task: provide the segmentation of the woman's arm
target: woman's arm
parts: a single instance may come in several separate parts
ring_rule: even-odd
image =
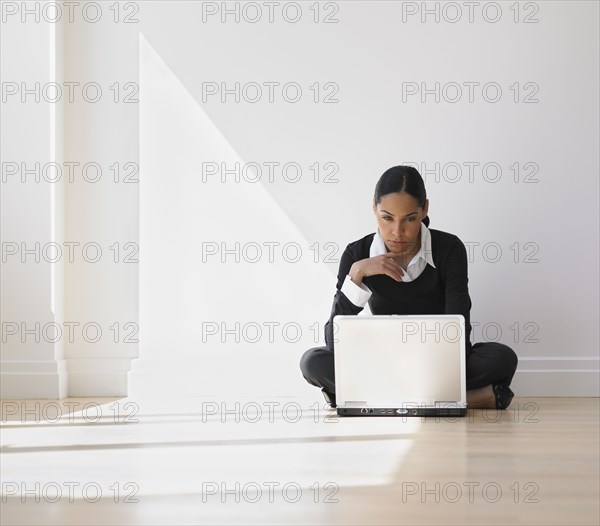
[[[348,245],[341,257],[338,272],[336,290],[329,319],[325,325],[324,332],[326,346],[333,351],[334,347],[334,334],[333,317],[337,315],[356,315],[362,311],[370,293],[364,283],[358,285],[351,281],[348,277],[351,268],[357,259],[352,253]],[[349,299],[348,295],[361,304],[359,305],[355,304]]]
[[[466,248],[460,239],[456,238],[456,242],[452,244],[445,261],[445,272],[443,277],[445,290],[445,314],[460,314],[464,316],[465,320],[465,328],[466,354],[471,353],[471,346],[470,337],[471,333],[470,312],[472,305],[468,289],[468,262]]]

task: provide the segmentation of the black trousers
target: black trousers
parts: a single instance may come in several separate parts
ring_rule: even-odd
[[[466,389],[476,389],[490,384],[503,383],[510,385],[518,364],[517,354],[507,345],[497,342],[480,342],[472,344],[471,351],[466,358]],[[335,394],[334,355],[332,350],[325,346],[311,348],[304,353],[300,361],[300,368],[304,377],[310,384],[324,389],[329,393]]]

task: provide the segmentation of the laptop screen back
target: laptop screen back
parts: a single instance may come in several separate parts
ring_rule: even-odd
[[[339,407],[361,405],[388,407],[401,407],[406,403],[416,403],[420,405],[433,405],[437,402],[466,402],[465,379],[465,342],[464,317],[460,315],[393,315],[347,316],[338,315],[334,319],[334,337],[336,400]]]

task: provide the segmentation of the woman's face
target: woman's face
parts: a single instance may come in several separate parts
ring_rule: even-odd
[[[381,197],[379,204],[373,203],[373,209],[377,219],[380,233],[389,251],[401,255],[416,253],[420,244],[420,228],[422,220],[427,216],[429,202],[427,198],[423,209],[419,208],[417,200],[409,194],[404,192],[395,192]]]

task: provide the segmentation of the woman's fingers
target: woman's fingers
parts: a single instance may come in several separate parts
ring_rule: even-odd
[[[383,274],[388,276],[397,281],[402,281],[402,278],[405,272],[400,265],[400,263],[396,260],[397,255],[391,253],[387,253],[372,258],[368,258],[364,260],[365,263],[362,269],[364,277],[372,275]]]
[[[403,276],[404,272],[400,264],[396,259],[396,255],[391,253],[387,253],[383,255],[386,259],[386,261],[390,261],[394,264],[394,268],[400,269],[399,270]]]
[[[399,264],[392,259],[385,262],[384,265],[385,273],[389,276],[398,281],[402,281],[402,277],[404,273],[403,269],[401,268]]]

